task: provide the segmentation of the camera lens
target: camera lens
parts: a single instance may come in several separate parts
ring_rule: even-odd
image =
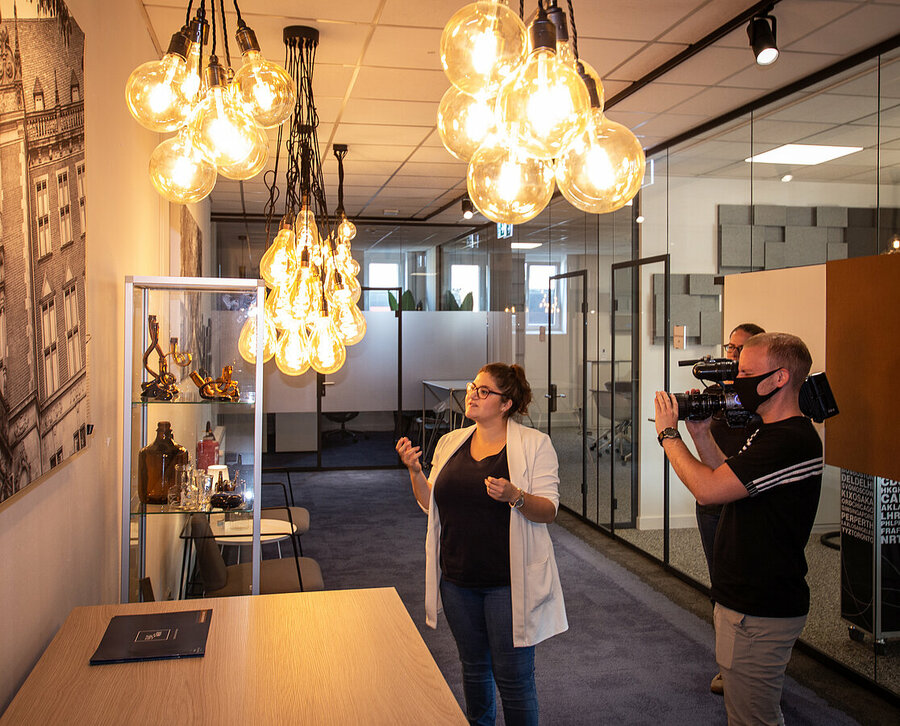
[[[679,420],[692,420],[697,421],[706,419],[726,406],[725,394],[721,391],[675,394],[678,407]]]

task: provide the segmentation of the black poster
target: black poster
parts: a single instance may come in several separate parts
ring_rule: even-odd
[[[873,604],[874,560],[874,477],[841,469],[841,617],[852,624],[870,633],[874,631]]]
[[[884,634],[900,631],[900,481],[881,478],[876,478],[877,483],[881,522],[881,629]]]

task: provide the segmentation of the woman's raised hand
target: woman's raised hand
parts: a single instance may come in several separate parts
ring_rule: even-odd
[[[421,456],[421,452],[420,447],[414,446],[407,437],[402,437],[397,443],[395,448],[403,464],[414,474],[423,471],[419,460]]]

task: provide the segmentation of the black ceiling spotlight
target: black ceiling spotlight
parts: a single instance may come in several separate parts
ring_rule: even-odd
[[[769,65],[775,62],[779,55],[776,40],[776,34],[777,22],[775,17],[769,14],[771,7],[766,12],[751,19],[747,29],[750,44],[758,65]]]
[[[467,220],[472,219],[475,212],[475,208],[473,203],[468,196],[463,198],[461,203],[462,207],[463,217]]]

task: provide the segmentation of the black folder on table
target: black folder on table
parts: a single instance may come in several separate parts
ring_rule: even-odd
[[[113,616],[100,643],[90,660],[90,665],[203,656],[212,615],[212,609]]]

